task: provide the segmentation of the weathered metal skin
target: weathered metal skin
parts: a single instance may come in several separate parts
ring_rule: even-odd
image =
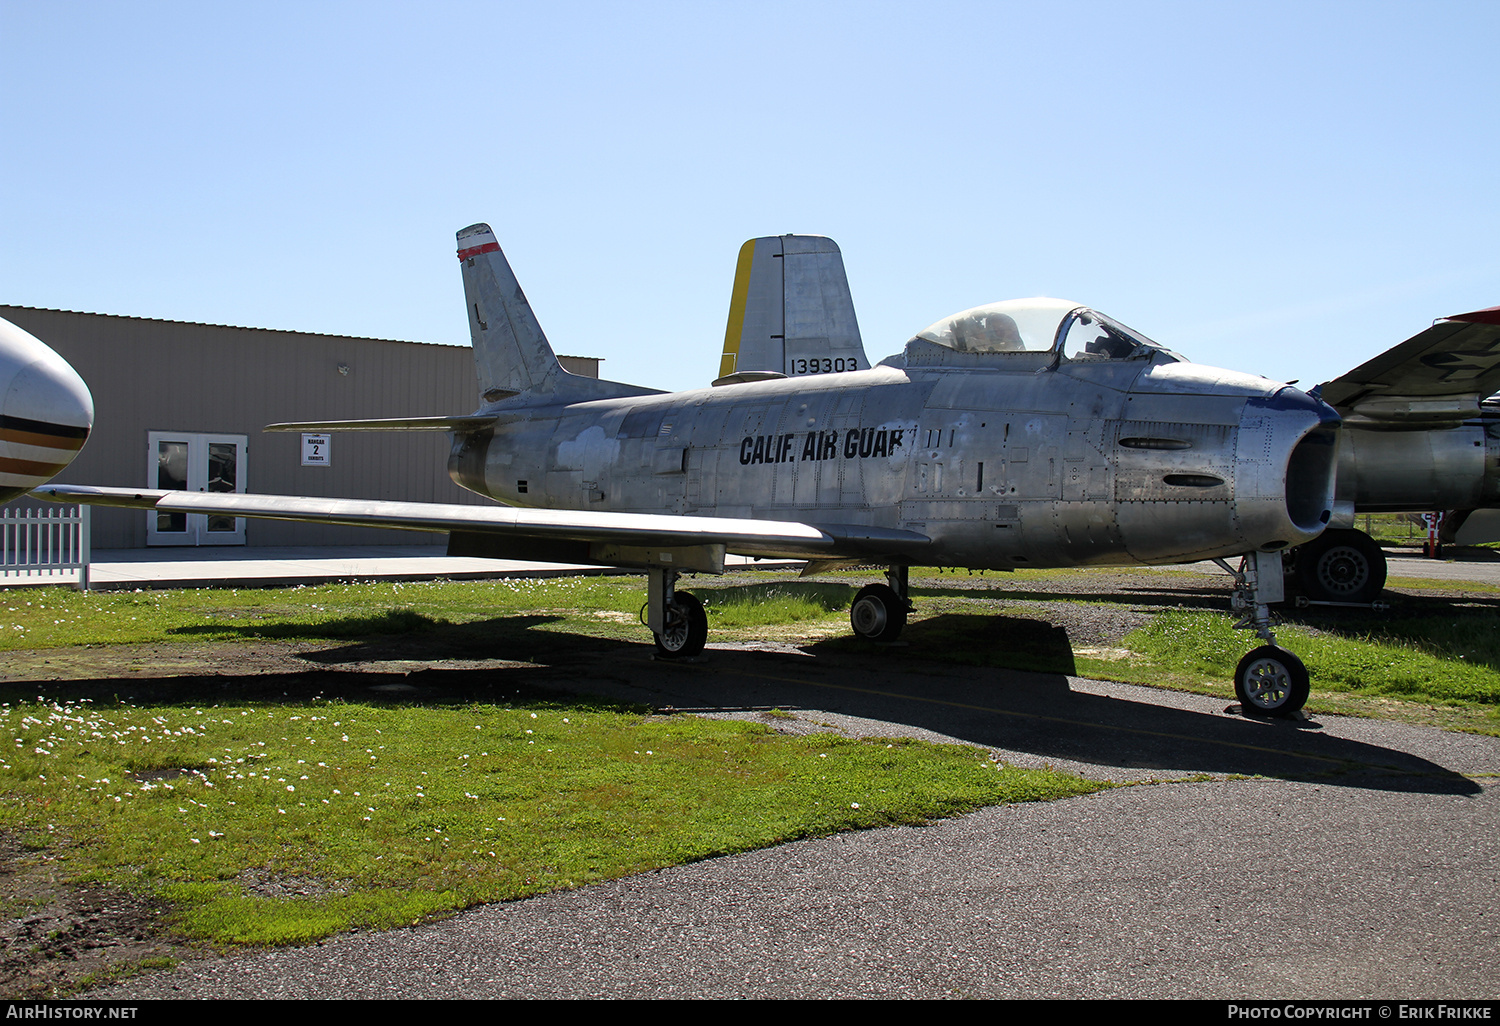
[[[730,546],[742,555],[812,555],[821,561],[874,556],[879,562],[993,568],[1170,563],[1284,549],[1318,536],[1331,516],[1338,416],[1330,407],[1288,385],[1185,362],[1122,325],[1064,299],[1017,300],[962,311],[917,334],[899,354],[870,369],[755,380],[724,376],[715,388],[666,394],[562,372],[490,228],[475,224],[458,237],[480,384],[492,398],[468,421],[457,420],[449,472],[460,485],[508,504],[612,514],[670,514],[805,524],[828,534],[819,553],[778,540]],[[723,553],[675,551],[667,559],[590,541],[590,556],[621,565],[716,567]],[[499,541],[456,538],[456,544],[499,555]]]
[[[566,393],[515,396],[481,412],[500,415],[492,430],[456,437],[449,470],[460,485],[507,503],[540,507],[859,524],[918,532],[933,539],[926,562],[980,568],[1173,563],[1295,546],[1320,534],[1330,515],[1338,418],[1329,407],[1288,385],[1183,362],[1161,351],[1142,359],[1074,363],[1050,353],[959,353],[916,338],[902,355],[868,371],[728,385],[695,391],[570,402]]]

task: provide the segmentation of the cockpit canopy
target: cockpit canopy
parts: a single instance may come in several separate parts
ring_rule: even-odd
[[[1040,353],[1058,352],[1069,361],[1125,360],[1161,354],[1181,359],[1136,331],[1075,302],[1046,298],[1031,298],[994,303],[968,309],[940,320],[918,333],[916,337],[959,352],[980,353],[1022,352]]]

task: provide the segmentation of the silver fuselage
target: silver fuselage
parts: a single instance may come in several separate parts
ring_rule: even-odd
[[[1173,563],[1295,546],[1320,534],[1332,511],[1338,416],[1332,409],[1291,386],[1156,355],[1146,359],[1072,363],[1052,353],[962,353],[914,339],[903,355],[867,371],[727,385],[695,391],[569,401],[566,388],[542,402],[520,395],[485,409],[499,417],[492,430],[456,437],[449,471],[458,484],[509,504],[547,508],[750,518],[908,530],[933,540],[911,563],[993,569]]]

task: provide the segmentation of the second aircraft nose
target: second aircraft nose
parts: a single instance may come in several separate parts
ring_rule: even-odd
[[[94,421],[94,407],[88,387],[72,367],[43,343],[11,323],[0,320],[0,502],[8,501],[48,481],[71,462],[86,440]]]

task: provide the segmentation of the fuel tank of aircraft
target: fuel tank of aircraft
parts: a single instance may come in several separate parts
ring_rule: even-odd
[[[70,365],[42,342],[10,322],[0,319],[0,503],[12,500],[48,481],[71,462],[86,440],[93,423],[93,402],[87,387]]]

